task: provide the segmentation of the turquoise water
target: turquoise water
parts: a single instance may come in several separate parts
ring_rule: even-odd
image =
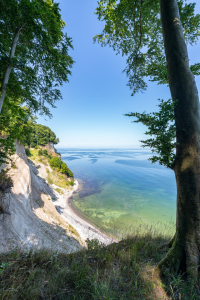
[[[79,149],[58,149],[62,155],[62,159],[74,173],[74,177],[78,179],[81,189],[74,196],[72,200],[72,206],[81,216],[100,229],[110,235],[120,238],[132,232],[137,225],[142,224],[154,224],[158,222],[162,222],[167,223],[175,220],[176,206],[176,186],[174,172],[164,167],[157,164],[152,164],[147,159],[152,156],[150,151],[138,149],[130,149],[126,150],[118,149],[83,150]]]

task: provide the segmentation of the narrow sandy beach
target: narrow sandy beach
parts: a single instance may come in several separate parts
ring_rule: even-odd
[[[57,197],[57,200],[53,202],[56,208],[60,215],[65,218],[68,222],[70,224],[76,229],[82,239],[83,240],[90,239],[88,240],[94,239],[98,239],[98,240],[106,245],[110,244],[114,242],[117,242],[117,240],[111,238],[84,220],[75,213],[72,209],[70,204],[69,203],[69,199],[72,197],[73,193],[77,191],[79,187],[79,184],[77,180],[73,181],[75,182],[74,186],[70,189],[66,191],[67,190],[63,190],[65,191],[63,195],[61,195],[55,191],[56,186],[52,185],[53,188]]]

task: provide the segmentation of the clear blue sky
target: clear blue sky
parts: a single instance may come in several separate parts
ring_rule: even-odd
[[[131,123],[131,119],[122,115],[126,113],[131,112],[151,112],[157,110],[158,98],[169,99],[170,95],[169,89],[165,86],[160,86],[155,83],[149,83],[149,87],[145,93],[139,93],[131,98],[131,92],[126,85],[127,79],[125,75],[121,73],[125,66],[125,58],[118,55],[109,47],[101,47],[98,43],[93,44],[93,36],[97,34],[101,33],[104,24],[98,20],[94,12],[97,5],[97,0],[57,0],[60,4],[62,18],[67,25],[65,29],[68,34],[73,40],[74,50],[70,50],[70,54],[76,63],[73,65],[72,74],[69,78],[69,83],[65,83],[61,89],[63,100],[56,103],[57,108],[51,110],[54,118],[46,120],[39,116],[37,122],[50,127],[60,139],[60,143],[56,147],[78,148],[115,147],[127,148],[125,147],[140,147],[141,143],[138,141],[147,137],[143,134],[147,128],[141,124]],[[200,50],[200,41],[196,46],[188,47],[189,55],[192,64],[198,61]],[[198,88],[200,93],[200,77],[196,78]],[[196,12],[200,13],[200,3],[197,3]]]

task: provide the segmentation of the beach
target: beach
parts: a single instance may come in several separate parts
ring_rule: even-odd
[[[79,184],[77,180],[74,180],[74,185],[68,189],[61,189],[63,190],[63,194],[59,194],[56,190],[57,186],[53,185],[51,185],[56,195],[57,200],[53,202],[55,207],[61,216],[65,218],[69,224],[70,224],[76,229],[80,236],[83,241],[89,240],[96,239],[101,243],[107,245],[118,241],[106,235],[86,221],[79,216],[75,212],[72,208],[69,200],[73,195],[79,188]]]

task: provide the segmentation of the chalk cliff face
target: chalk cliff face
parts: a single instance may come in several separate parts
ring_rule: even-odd
[[[9,188],[0,195],[1,200],[0,205],[0,252],[10,251],[14,248],[18,247],[25,250],[32,248],[36,249],[45,248],[61,252],[69,253],[77,251],[82,248],[82,242],[79,237],[70,233],[70,227],[66,220],[59,215],[54,206],[51,199],[54,197],[54,190],[47,184],[45,180],[38,176],[38,171],[32,162],[28,161],[25,152],[24,148],[20,143],[16,142],[16,153],[13,157],[13,161],[16,167],[11,169],[8,173],[12,180],[13,186]]]

